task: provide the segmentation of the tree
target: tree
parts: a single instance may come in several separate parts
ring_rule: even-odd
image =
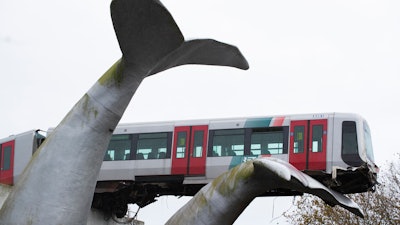
[[[330,224],[334,225],[355,224],[375,225],[376,224],[400,224],[400,154],[396,155],[397,160],[393,161],[383,168],[379,175],[379,180],[380,184],[376,185],[376,192],[370,192],[348,195],[348,197],[357,202],[364,213],[364,219],[357,216],[339,207],[331,207],[318,198],[308,194],[304,195],[296,200],[295,203],[296,208],[291,211],[285,213],[284,215],[292,224]]]

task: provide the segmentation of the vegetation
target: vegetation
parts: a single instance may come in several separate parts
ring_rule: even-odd
[[[364,219],[357,216],[340,207],[331,207],[318,198],[312,195],[306,194],[295,201],[295,209],[285,213],[284,216],[293,224],[313,224],[350,225],[357,224],[373,225],[377,224],[390,225],[400,224],[400,155],[396,155],[396,160],[383,167],[379,175],[379,180],[380,184],[376,186],[376,191],[349,195],[347,196],[358,204],[364,213]]]

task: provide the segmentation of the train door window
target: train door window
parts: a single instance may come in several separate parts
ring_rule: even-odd
[[[312,152],[322,152],[322,148],[323,132],[323,125],[313,125],[312,128]]]
[[[203,130],[199,130],[194,132],[194,144],[193,153],[192,157],[199,158],[197,157],[202,157],[203,148],[204,132]]]
[[[244,155],[244,150],[245,130],[243,129],[233,129],[231,130],[215,130],[213,133],[212,154],[210,155],[217,156],[229,156]]]
[[[176,158],[183,158],[185,157],[186,149],[187,133],[185,132],[178,132],[178,140],[176,148]]]
[[[9,170],[11,167],[11,160],[12,148],[11,146],[7,146],[3,148],[3,161],[2,170]]]
[[[295,126],[294,129],[294,145],[293,152],[296,153],[303,153],[304,151],[304,142],[305,132],[304,134],[305,127],[303,126]]]
[[[138,135],[137,143],[136,147],[136,159],[161,159],[169,157],[168,155],[169,151],[168,152],[169,134],[167,133],[144,133]]]
[[[131,147],[131,140],[130,135],[113,135],[108,146],[108,148],[104,157],[104,161],[127,160],[130,159]]]
[[[9,185],[13,184],[14,168],[14,151],[15,141],[13,140],[2,144],[0,144],[0,183]]]

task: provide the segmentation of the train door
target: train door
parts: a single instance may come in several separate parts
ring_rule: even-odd
[[[202,126],[189,126],[175,127],[174,133],[174,137],[172,155],[172,165],[171,174],[197,175],[205,175],[206,159],[207,140],[208,132],[208,125]]]
[[[14,156],[14,150],[15,142],[14,140],[1,144],[0,155],[0,183],[9,185],[13,184],[13,180]]]
[[[325,119],[323,120],[316,120],[294,121],[291,122],[290,131],[290,143],[289,162],[299,170],[326,170],[326,156],[327,134],[327,120]]]

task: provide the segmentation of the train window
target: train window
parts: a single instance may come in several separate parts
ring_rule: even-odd
[[[357,154],[358,152],[358,145],[356,129],[356,123],[352,121],[344,121],[342,127],[342,153],[345,154]]]
[[[202,157],[203,148],[204,132],[204,131],[200,130],[202,131],[195,131],[194,136],[194,144],[193,153],[192,157]]]
[[[113,135],[110,141],[108,148],[104,157],[104,161],[127,160],[130,160],[131,146],[131,140],[130,135]]]
[[[304,126],[295,126],[294,129],[294,150],[293,148],[294,153],[303,153],[304,151],[304,141],[305,133],[304,135],[305,130]]]
[[[39,132],[42,130],[36,130],[35,133],[35,140],[36,140],[35,142],[36,146],[34,146],[32,150],[33,150],[32,154],[36,151],[45,140],[46,138],[43,134],[42,136]]]
[[[323,125],[313,125],[312,128],[312,152],[322,152],[322,148],[323,130]]]
[[[3,163],[2,170],[9,170],[11,166],[11,159],[12,147],[10,146],[5,146],[3,150],[3,154],[4,158],[3,159]]]
[[[244,144],[245,130],[243,129],[232,129],[230,130],[217,130],[213,131],[212,149],[212,153],[211,156],[229,156],[244,155]]]
[[[140,134],[139,133],[137,142],[136,159],[160,159],[167,158],[168,156],[167,151],[168,153],[168,133],[143,133],[145,134]]]
[[[352,121],[344,121],[342,124],[342,157],[343,161],[350,165],[355,166],[359,166],[363,163],[358,153],[358,139],[357,135],[356,122]]]
[[[284,139],[284,133],[282,130],[270,129],[253,129],[251,136],[250,154],[253,155],[258,155],[263,154],[261,155],[274,154],[281,154],[283,153]]]
[[[187,134],[184,130],[183,132],[178,132],[177,137],[178,138],[176,150],[176,158],[184,158],[185,156],[186,148]]]
[[[370,129],[366,121],[364,121],[364,131],[365,147],[367,155],[368,158],[372,161],[374,161],[374,157],[373,153],[372,142],[370,131]]]

